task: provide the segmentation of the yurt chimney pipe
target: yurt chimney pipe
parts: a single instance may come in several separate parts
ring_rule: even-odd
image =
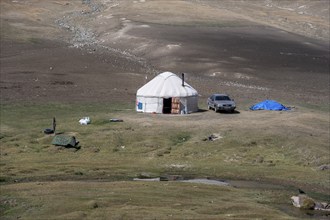
[[[182,85],[184,88],[184,73],[182,73]]]

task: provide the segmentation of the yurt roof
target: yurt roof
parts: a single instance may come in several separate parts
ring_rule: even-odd
[[[137,96],[154,97],[161,97],[165,98],[172,97],[178,97],[197,96],[198,94],[196,90],[188,84],[189,83],[184,82],[184,86],[182,86],[182,79],[175,74],[170,72],[164,72],[158,75],[146,84],[140,88],[137,92]]]

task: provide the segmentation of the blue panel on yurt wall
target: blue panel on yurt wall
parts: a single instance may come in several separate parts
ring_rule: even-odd
[[[143,103],[140,102],[139,101],[137,105],[139,110],[142,110],[143,108]]]
[[[286,111],[291,109],[289,108],[288,108],[281,104],[273,100],[265,100],[263,101],[258,103],[250,107],[251,110],[267,110],[282,111]]]

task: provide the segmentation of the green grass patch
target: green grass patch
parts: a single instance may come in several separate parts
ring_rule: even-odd
[[[208,218],[240,218],[245,215],[254,218],[258,218],[264,215],[274,219],[278,217],[282,219],[294,215],[275,207],[271,203],[290,206],[287,202],[298,187],[312,191],[315,197],[327,199],[330,175],[329,170],[321,171],[317,167],[322,164],[329,164],[327,127],[326,118],[322,113],[301,113],[284,115],[290,120],[284,121],[282,114],[270,113],[260,114],[262,119],[255,121],[248,112],[234,115],[218,114],[211,112],[193,114],[181,117],[177,116],[139,114],[121,104],[101,105],[96,104],[84,105],[55,104],[37,105],[18,104],[16,105],[4,105],[1,109],[1,137],[0,141],[1,163],[1,188],[7,190],[4,198],[13,198],[19,201],[14,207],[8,206],[8,200],[2,208],[4,217],[12,218],[18,215],[29,218],[52,216],[53,209],[58,213],[63,213],[63,218],[101,218],[111,213],[118,217],[139,218],[143,215],[167,218],[175,216],[197,216],[201,219]],[[259,196],[255,196],[246,189],[218,188],[213,186],[183,185],[172,183],[142,183],[120,182],[131,180],[143,172],[153,173],[153,177],[165,174],[182,175],[187,178],[205,178],[260,181],[287,186],[276,191],[253,188]],[[74,135],[79,142],[81,149],[58,147],[51,144],[54,136],[44,134],[43,129],[50,126],[55,115],[57,123],[57,131],[67,135]],[[78,120],[86,116],[91,117],[91,125],[80,125]],[[35,183],[53,181],[54,191],[46,195],[42,195],[52,186]],[[214,141],[205,140],[211,133],[219,133],[221,137]],[[282,123],[270,126],[262,120],[280,121]],[[114,123],[110,122],[110,118],[122,118],[124,122]],[[88,182],[93,180],[116,181],[112,183]],[[68,185],[57,181],[74,181]],[[258,123],[258,126],[245,126],[249,123]],[[25,206],[23,201],[27,201],[32,206]],[[56,201],[52,207],[50,198]],[[239,197],[243,202],[238,201],[235,196]],[[240,213],[234,211],[241,207]],[[177,201],[178,205],[173,205],[173,201]],[[31,194],[38,193],[37,197]],[[220,193],[217,197],[217,189]]]
[[[187,132],[181,132],[179,133],[178,133],[171,137],[171,139],[172,145],[176,145],[181,144],[188,141],[191,137],[191,135]]]
[[[3,211],[1,215],[11,218],[45,219],[77,219],[84,218],[89,219],[112,218],[139,219],[148,217],[160,219],[183,219],[192,217],[196,219],[221,219],[244,218],[248,217],[257,218],[280,219],[298,219],[298,217],[291,217],[272,203],[276,203],[282,205],[286,205],[286,201],[278,202],[292,193],[288,190],[280,191],[266,190],[252,191],[245,189],[238,189],[226,186],[211,186],[199,184],[168,182],[115,182],[111,183],[105,182],[43,182],[38,184],[31,183],[3,186],[6,190],[4,202],[13,206],[7,205],[2,207]],[[298,213],[298,216],[303,217],[304,215]],[[22,210],[30,210],[27,212],[22,212]],[[37,196],[34,192],[38,192]]]

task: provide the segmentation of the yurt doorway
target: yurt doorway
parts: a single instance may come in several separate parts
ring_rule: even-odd
[[[165,114],[169,114],[171,113],[172,105],[172,98],[164,98],[163,101],[163,113]]]

